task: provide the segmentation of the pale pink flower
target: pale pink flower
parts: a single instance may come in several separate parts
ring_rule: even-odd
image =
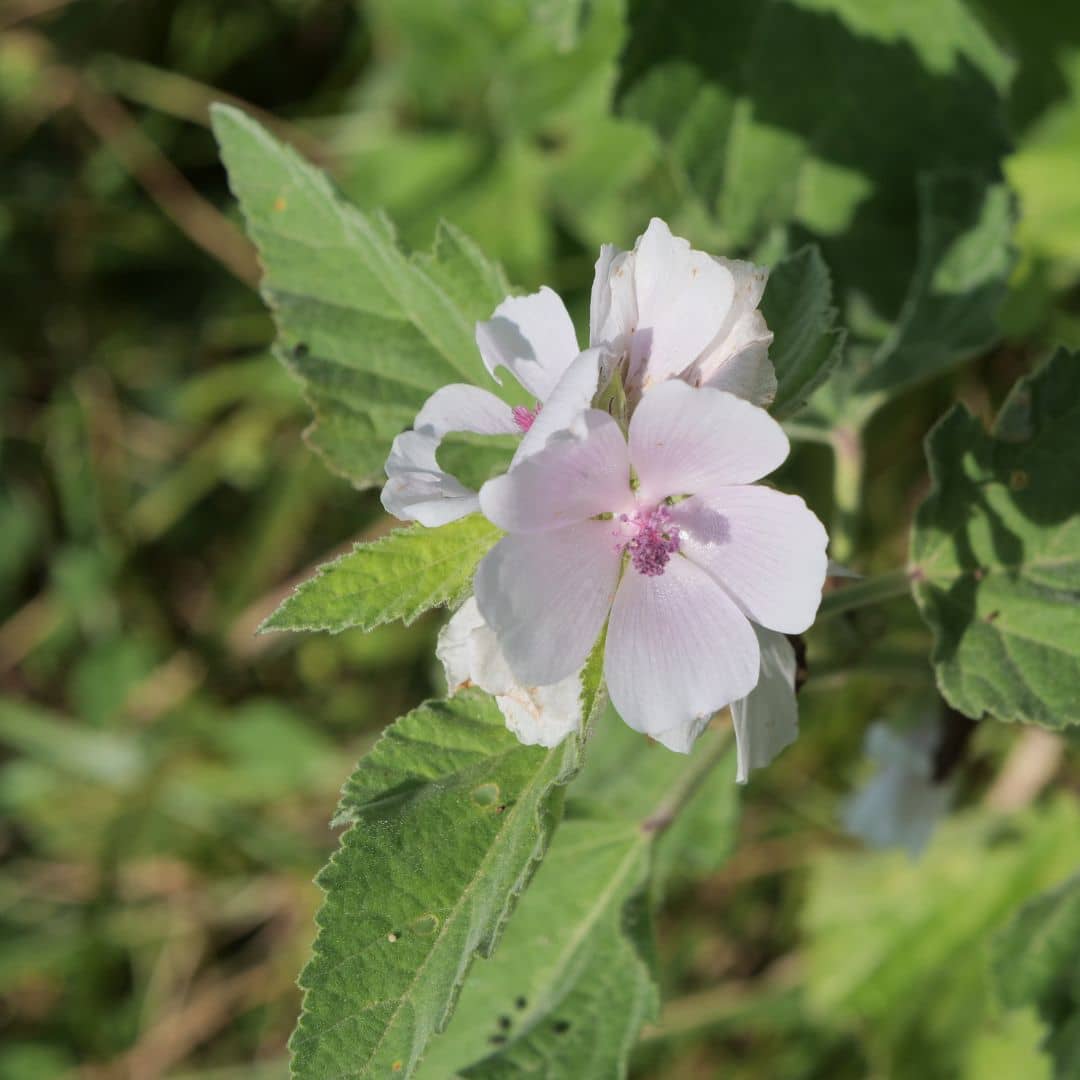
[[[495,634],[508,667],[521,685],[551,686],[579,670],[607,622],[604,670],[613,705],[629,725],[685,753],[713,712],[752,693],[762,671],[762,651],[754,626],[781,633],[801,633],[814,620],[826,571],[826,532],[801,499],[754,484],[784,461],[790,446],[780,426],[761,410],[727,392],[669,381],[646,393],[630,419],[628,438],[608,414],[590,408],[534,444],[539,421],[526,438],[510,471],[481,488],[480,505],[487,518],[508,533],[481,562],[474,581],[479,611]]]
[[[498,382],[497,368],[505,366],[533,400],[531,405],[511,406],[486,389],[466,384],[453,384],[440,388],[423,404],[412,429],[396,437],[386,464],[387,480],[382,493],[382,505],[392,515],[434,528],[479,510],[477,494],[444,470],[437,462],[437,451],[444,437],[451,433],[521,436],[528,432],[579,352],[573,325],[560,298],[546,287],[529,296],[508,298],[497,308],[491,320],[476,324],[476,340],[486,368]],[[588,404],[596,390],[597,375],[593,374],[591,384],[584,386],[575,398],[575,408]],[[600,350],[586,350],[585,358],[596,369]],[[559,422],[556,415],[548,423]]]
[[[611,245],[603,245],[596,267],[591,299],[590,340],[625,358],[627,394],[633,402],[652,386],[674,377],[694,385],[726,390],[761,406],[774,399],[778,383],[767,352],[773,337],[759,308],[769,272],[751,263],[714,256],[692,249],[687,240],[673,236],[665,222],[654,217],[631,251],[621,251]]]

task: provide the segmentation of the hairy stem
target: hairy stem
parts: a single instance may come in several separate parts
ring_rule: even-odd
[[[831,440],[835,456],[834,475],[834,520],[830,538],[833,557],[841,563],[850,560],[856,551],[858,518],[863,484],[865,459],[861,431],[854,427],[840,427],[834,430]]]
[[[863,579],[836,589],[826,594],[822,601],[817,617],[819,621],[859,608],[880,603],[909,593],[912,577],[907,569],[897,569],[869,578]]]

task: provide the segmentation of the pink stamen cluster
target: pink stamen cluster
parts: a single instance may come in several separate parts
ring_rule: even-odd
[[[662,574],[672,554],[678,552],[680,547],[680,532],[666,505],[660,505],[650,510],[638,510],[631,514],[621,514],[618,519],[621,527],[615,532],[621,551],[630,553],[634,569],[645,576],[658,576]],[[627,529],[635,531],[626,539]]]
[[[516,425],[523,433],[529,431],[533,424],[542,407],[540,403],[537,403],[535,408],[531,409],[526,406],[516,406],[511,409],[512,417]]]

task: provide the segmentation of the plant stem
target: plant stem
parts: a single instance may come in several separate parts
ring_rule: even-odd
[[[830,592],[823,598],[817,617],[818,621],[869,605],[876,604],[907,594],[910,590],[911,574],[905,569],[901,568],[847,585]]]
[[[833,432],[831,440],[835,458],[834,475],[834,513],[833,526],[830,538],[833,558],[842,563],[851,559],[856,549],[858,515],[861,499],[865,460],[861,432],[857,427],[837,427]]]

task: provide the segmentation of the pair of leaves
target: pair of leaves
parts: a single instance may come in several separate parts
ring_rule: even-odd
[[[926,443],[933,489],[917,512],[911,543],[911,573],[916,602],[936,635],[932,658],[943,694],[954,707],[976,718],[986,715],[1056,727],[1080,721],[1080,557],[1080,488],[1075,481],[1080,465],[1080,357],[1061,351],[1037,372],[1017,383],[988,434],[965,407],[957,404],[930,433]]]

